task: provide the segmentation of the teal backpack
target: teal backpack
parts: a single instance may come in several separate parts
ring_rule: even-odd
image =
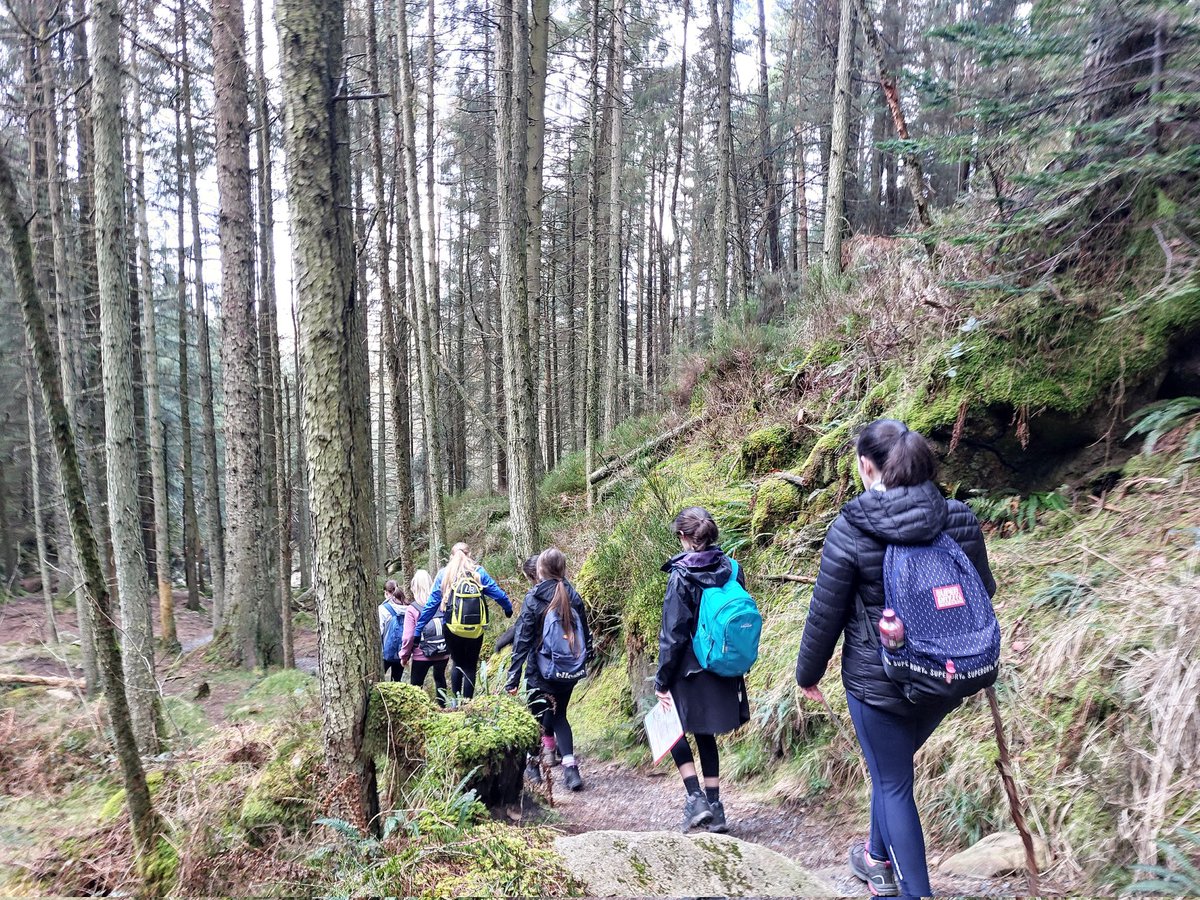
[[[729,677],[742,676],[749,672],[757,658],[762,619],[754,600],[738,581],[739,568],[737,562],[731,559],[732,575],[724,586],[705,588],[701,595],[697,630],[693,639],[693,649],[701,667],[718,675]]]

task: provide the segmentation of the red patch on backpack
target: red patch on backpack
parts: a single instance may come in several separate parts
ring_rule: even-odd
[[[966,605],[965,597],[959,584],[933,588],[934,601],[938,611]]]

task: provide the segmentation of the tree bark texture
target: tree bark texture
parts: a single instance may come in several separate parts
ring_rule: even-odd
[[[317,615],[321,648],[319,672],[324,712],[323,729],[327,765],[334,780],[352,785],[359,800],[363,826],[373,818],[377,805],[374,762],[362,749],[367,699],[381,666],[375,602],[363,549],[372,538],[373,517],[362,501],[369,487],[356,479],[364,454],[369,467],[370,447],[360,423],[370,421],[366,395],[358,392],[354,368],[354,251],[350,217],[350,178],[345,105],[334,100],[343,70],[344,11],[340,0],[285,0],[277,6],[287,124],[285,128],[302,359],[306,379],[303,399],[314,537]]]
[[[132,324],[125,255],[125,180],[121,107],[120,10],[116,0],[100,0],[93,4],[94,47],[92,80],[95,153],[95,226],[98,282],[101,313],[102,368],[105,399],[105,435],[109,521],[113,540],[122,633],[122,652],[131,713],[138,746],[144,754],[157,753],[156,710],[157,688],[154,678],[154,655],[150,613],[150,595],[142,537],[137,475],[138,463],[134,418]]]
[[[827,272],[841,273],[841,252],[845,222],[845,188],[849,142],[853,47],[854,41],[854,0],[840,0],[838,42],[829,161],[823,240],[823,261]]]
[[[224,369],[226,472],[226,620],[224,624],[232,641],[229,649],[234,661],[249,668],[270,661],[279,648],[259,645],[259,619],[262,607],[271,596],[259,552],[262,538],[262,473],[258,372],[259,353],[254,305],[254,242],[249,155],[248,97],[244,11],[242,0],[216,0],[213,9],[213,33],[219,245],[222,264],[222,345]]]
[[[191,101],[191,78],[188,51],[187,15],[181,2],[178,17],[179,21],[183,108],[191,222],[197,340],[200,380],[201,454],[202,458],[205,541],[211,576],[213,599],[212,609],[214,632],[220,630],[225,623],[226,583],[225,538],[219,478],[219,461],[216,438],[213,372],[207,303],[207,293],[203,270],[204,248],[201,234],[195,130]]]
[[[625,0],[614,0],[611,31],[613,70],[610,74],[610,141],[608,217],[611,230],[608,241],[608,314],[606,352],[604,371],[604,429],[610,433],[618,423],[621,412],[619,400],[622,377],[619,354],[622,343],[621,336],[623,328],[621,293],[622,283],[621,248],[622,201],[624,117]]]
[[[536,391],[529,340],[529,307],[526,287],[528,210],[526,201],[529,37],[527,0],[501,0],[497,10],[497,189],[499,216],[499,262],[506,415],[506,442],[509,465],[508,493],[510,504],[510,516],[515,552],[521,559],[533,553],[537,543],[536,477],[537,433]]]

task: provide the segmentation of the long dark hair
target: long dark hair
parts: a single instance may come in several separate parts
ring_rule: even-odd
[[[538,556],[539,555],[535,554],[526,558],[522,564],[522,571],[531,583],[537,584],[538,580],[537,570]]]
[[[688,507],[681,511],[672,524],[672,531],[677,535],[686,536],[697,549],[703,549],[716,544],[719,536],[717,525],[707,509],[700,507]]]
[[[892,419],[879,419],[866,426],[857,437],[856,453],[869,459],[879,471],[882,483],[889,488],[917,485],[933,479],[937,469],[937,460],[924,437],[917,432],[911,430],[902,422]]]
[[[565,555],[556,547],[549,547],[536,556],[537,574],[544,580],[553,580],[557,582],[553,597],[548,608],[556,613],[563,629],[572,653],[577,653],[577,645],[578,637],[575,630],[570,601],[570,595],[565,581],[566,569]]]

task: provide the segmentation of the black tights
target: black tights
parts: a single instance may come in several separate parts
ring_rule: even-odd
[[[693,734],[700,759],[702,772],[705,779],[717,779],[719,775],[719,752],[715,736],[703,734]],[[694,758],[686,734],[671,747],[671,756],[677,767],[690,763],[694,763]]]
[[[556,686],[551,690],[534,693],[529,702],[530,711],[542,726],[542,734],[547,737],[554,736],[559,753],[564,756],[573,755],[573,731],[567,719],[567,709],[574,687],[574,683],[561,686]]]
[[[476,674],[484,638],[465,638],[454,634],[447,629],[444,633],[451,659],[452,672],[451,677],[451,686],[454,693],[464,698],[472,698],[474,694]]]
[[[444,659],[434,661],[413,659],[411,663],[410,678],[412,684],[422,688],[429,672],[432,670],[437,703],[440,707],[444,707],[446,703],[447,684],[446,679],[446,671],[448,660]]]

